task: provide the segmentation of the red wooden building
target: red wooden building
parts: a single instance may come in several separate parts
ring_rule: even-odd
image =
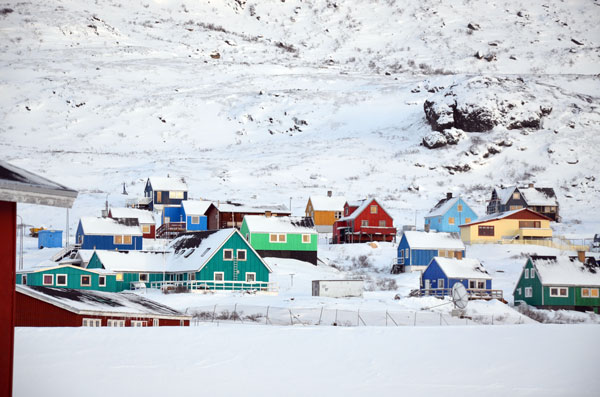
[[[191,317],[159,303],[129,292],[117,293],[36,286],[29,286],[17,285],[15,326],[47,327],[78,327],[82,326],[103,327],[184,326],[189,326]]]
[[[0,229],[3,233],[0,242],[0,302],[0,355],[0,396],[12,396],[14,338],[14,331],[16,263],[16,236],[17,202],[71,208],[78,192],[0,160]]]
[[[344,209],[344,216],[335,222],[333,226],[333,244],[346,243],[357,243],[375,241],[394,241],[396,237],[396,229],[393,225],[393,219],[379,202],[375,198],[354,202],[346,202]]]
[[[205,215],[207,216],[208,230],[214,230],[234,227],[240,229],[245,215],[264,215],[268,213],[273,216],[290,216],[291,213],[286,206],[282,205],[259,207],[246,206],[241,204],[228,202],[224,203],[211,204],[206,211]]]

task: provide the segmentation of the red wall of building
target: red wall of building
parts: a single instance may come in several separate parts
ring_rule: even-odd
[[[0,396],[12,396],[13,367],[14,341],[15,284],[16,260],[16,219],[17,205],[13,202],[0,201],[0,230],[2,230],[2,238],[0,238],[0,354]]]

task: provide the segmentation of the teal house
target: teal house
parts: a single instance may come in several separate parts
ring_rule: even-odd
[[[311,217],[284,217],[261,215],[246,215],[242,223],[241,232],[249,242],[252,247],[263,257],[268,257],[289,258],[307,262],[317,265],[317,251],[318,235]]]
[[[452,193],[447,193],[446,197],[438,202],[425,217],[425,231],[433,231],[455,233],[460,233],[459,225],[469,223],[477,220],[478,216],[464,200],[460,197],[452,197]]]

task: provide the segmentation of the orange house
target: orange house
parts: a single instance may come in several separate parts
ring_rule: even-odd
[[[306,216],[312,218],[316,229],[318,233],[333,233],[333,223],[342,217],[344,208],[346,201],[345,197],[337,196],[333,196],[330,190],[327,196],[311,196],[308,201],[305,212]]]

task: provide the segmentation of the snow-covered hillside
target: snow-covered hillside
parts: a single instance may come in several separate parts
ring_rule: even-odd
[[[492,184],[534,183],[557,188],[566,232],[596,232],[600,214],[597,153],[589,149],[600,146],[598,51],[600,9],[598,1],[530,3],[506,1],[482,5],[472,1],[365,1],[297,0],[186,2],[179,1],[101,2],[62,1],[5,2],[0,11],[0,70],[0,155],[5,159],[78,189],[81,193],[71,215],[71,228],[81,215],[97,214],[107,196],[112,205],[124,203],[121,185],[124,181],[130,194],[141,194],[143,180],[150,175],[182,175],[188,180],[192,196],[218,200],[230,199],[252,203],[290,203],[297,214],[302,214],[308,195],[331,190],[352,199],[376,194],[388,206],[397,224],[422,223],[422,216],[447,190],[464,195],[481,213]],[[449,86],[471,80],[475,74],[523,82],[534,101],[553,108],[538,130],[509,130],[501,124],[488,133],[469,133],[459,144],[431,150],[420,144],[431,131],[423,110],[424,102]],[[64,213],[52,210],[21,206],[25,222],[64,228]]]

